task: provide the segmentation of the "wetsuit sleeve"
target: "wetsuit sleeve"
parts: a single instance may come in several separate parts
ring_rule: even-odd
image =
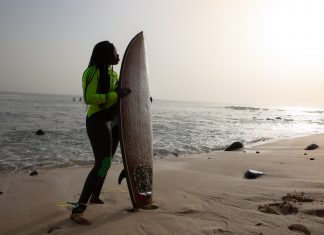
[[[86,104],[95,104],[97,105],[106,103],[110,101],[111,100],[116,100],[118,97],[117,92],[114,91],[103,94],[97,93],[98,82],[99,78],[99,73],[98,71],[91,77],[86,74],[83,77],[83,84],[84,96]]]

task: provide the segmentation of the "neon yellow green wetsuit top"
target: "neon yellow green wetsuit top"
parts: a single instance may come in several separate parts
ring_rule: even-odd
[[[107,72],[109,73],[110,77],[110,88],[108,93],[102,94],[98,93],[98,85],[100,76],[98,67],[92,66],[84,71],[82,79],[82,83],[84,100],[86,104],[90,105],[87,112],[87,117],[89,117],[95,113],[108,108],[114,105],[118,100],[118,96],[116,91],[118,84],[119,79],[118,74],[109,67]]]

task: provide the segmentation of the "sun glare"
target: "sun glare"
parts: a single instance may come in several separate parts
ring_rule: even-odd
[[[268,1],[270,2],[266,9],[264,34],[266,44],[264,48],[267,54],[276,61],[292,67],[312,68],[322,66],[324,53],[324,29],[323,25],[324,19],[324,1],[311,1],[292,0],[290,1]]]

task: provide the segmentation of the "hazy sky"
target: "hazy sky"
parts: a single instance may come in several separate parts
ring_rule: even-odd
[[[99,41],[108,40],[114,43],[121,57],[132,36],[143,30],[146,43],[152,96],[157,99],[203,101],[265,106],[301,106],[324,107],[324,1],[320,0],[133,0],[51,0],[0,0],[0,91],[10,91],[64,94],[81,94],[81,76],[88,63],[93,46]]]

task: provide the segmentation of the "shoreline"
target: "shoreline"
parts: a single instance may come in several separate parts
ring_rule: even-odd
[[[294,224],[304,225],[313,234],[321,234],[324,221],[324,156],[324,133],[280,140],[246,148],[242,151],[219,151],[201,154],[194,154],[174,156],[154,160],[153,201],[160,208],[150,211],[144,210],[134,213],[128,213],[131,205],[125,180],[120,187],[116,182],[123,165],[115,162],[109,171],[101,196],[106,204],[100,205],[89,205],[85,215],[94,222],[89,226],[78,225],[69,220],[70,208],[65,202],[78,200],[77,199],[91,166],[70,167],[40,170],[39,175],[33,176],[24,173],[0,174],[0,218],[0,234],[8,235],[15,234],[46,234],[51,230],[52,234],[121,234],[285,234],[297,234],[288,227]],[[312,202],[289,201],[292,207],[298,209],[297,213],[284,214],[280,211],[275,214],[268,213],[278,208],[271,208],[271,204],[282,205],[284,196],[295,193],[313,200]],[[244,179],[244,172],[249,169],[265,172],[265,176],[252,180]],[[311,143],[319,144],[320,148],[309,151],[303,149]],[[261,206],[267,208],[268,214],[260,211]]]
[[[92,164],[86,164],[82,165],[73,165],[51,166],[37,166],[37,165],[33,168],[28,169],[12,170],[8,170],[0,171],[0,176],[2,175],[13,174],[28,174],[32,172],[33,171],[46,171],[58,169],[81,168],[88,167],[92,167]],[[275,144],[276,143],[282,141],[297,139],[302,138],[306,138],[319,135],[324,135],[324,131],[319,133],[315,133],[295,136],[277,139],[273,139],[261,140],[251,143],[244,144],[244,148],[238,151],[250,150],[251,149],[256,148],[259,146]],[[159,159],[167,159],[179,157],[185,157],[194,155],[195,156],[206,155],[221,152],[223,152],[225,148],[221,149],[207,152],[193,153],[188,153],[176,155],[172,154],[157,157],[153,157],[154,160]],[[116,164],[122,164],[121,160],[117,161],[114,161],[111,163]],[[233,143],[228,142],[228,146]]]

